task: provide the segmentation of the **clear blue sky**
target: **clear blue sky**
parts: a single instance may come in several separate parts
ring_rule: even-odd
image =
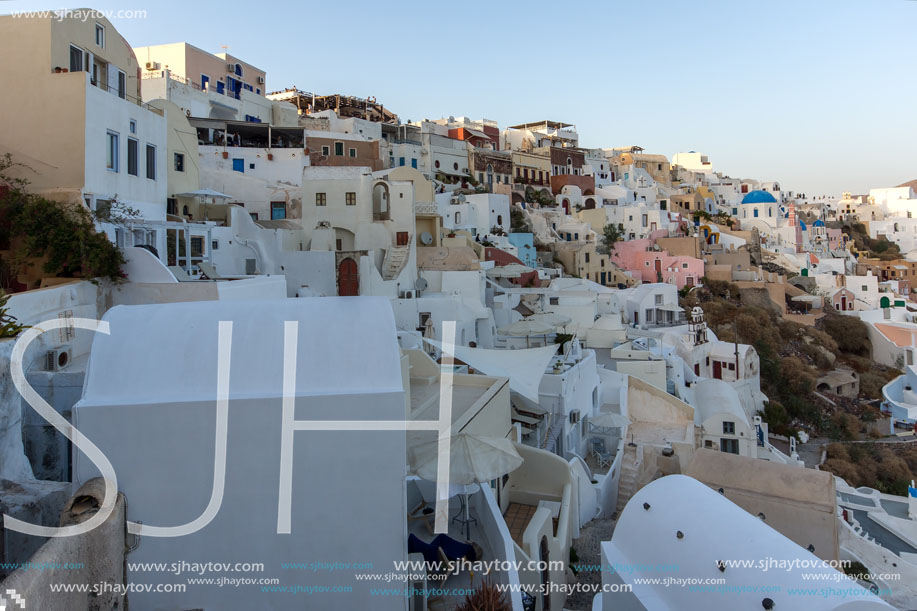
[[[494,119],[502,126],[545,118],[575,123],[585,147],[639,146],[668,156],[692,149],[708,154],[716,169],[735,176],[781,181],[784,188],[809,194],[860,192],[917,178],[915,107],[917,100],[917,0],[669,0],[550,2],[469,1],[447,4],[439,1],[219,2],[159,0],[150,3],[123,1],[95,3],[92,9],[146,9],[147,19],[113,21],[132,46],[186,41],[215,53],[228,44],[230,53],[267,70],[269,90],[294,86],[319,93],[371,94],[407,120],[455,115]],[[13,0],[0,3],[0,12],[87,6],[82,3]]]

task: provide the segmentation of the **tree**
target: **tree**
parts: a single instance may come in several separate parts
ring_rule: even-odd
[[[621,240],[623,237],[622,233],[616,225],[609,223],[604,226],[602,242],[604,247],[603,250],[603,254],[610,254],[614,251],[616,243]]]
[[[9,172],[16,164],[8,154],[0,159],[0,232],[3,238],[12,242],[13,257],[44,258],[44,273],[58,277],[80,277],[90,280],[105,278],[115,281],[125,278],[120,266],[124,263],[123,253],[102,233],[97,231],[93,216],[83,204],[57,202],[25,191],[26,181],[11,176]],[[104,212],[112,221],[120,222],[135,211],[119,204]]]

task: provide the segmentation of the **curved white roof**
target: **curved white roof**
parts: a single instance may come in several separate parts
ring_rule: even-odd
[[[216,400],[218,330],[220,321],[233,321],[230,376],[230,398],[277,397],[282,395],[284,321],[298,321],[296,396],[399,392],[403,391],[400,358],[392,309],[387,299],[379,297],[328,297],[259,301],[213,301],[114,307],[102,318],[110,324],[110,335],[97,333],[93,341],[81,403],[92,405],[125,405]]]
[[[619,519],[611,542],[602,544],[607,564],[634,567],[649,567],[648,571],[621,572],[620,577],[633,586],[633,595],[651,609],[694,610],[725,609],[763,609],[762,600],[766,597],[773,600],[777,609],[886,611],[893,608],[851,580],[834,581],[838,571],[822,564],[822,560],[699,481],[683,475],[673,475],[653,481],[635,494],[626,505]],[[715,588],[691,588],[635,583],[634,578],[725,579],[727,592]],[[728,566],[721,572],[717,566],[720,561],[784,562],[783,567],[763,570],[758,566]],[[652,569],[658,565],[679,567],[677,572],[659,574]],[[839,593],[829,597],[824,590],[830,587]],[[824,579],[810,577],[823,574]],[[812,595],[802,594],[811,589]]]
[[[746,413],[742,405],[739,395],[731,385],[721,380],[702,378],[691,384],[694,396],[695,424],[702,425],[704,421],[720,413],[727,413],[731,415],[738,421],[750,426]]]

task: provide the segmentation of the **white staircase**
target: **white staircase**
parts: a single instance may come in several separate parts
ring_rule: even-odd
[[[383,280],[393,280],[397,278],[406,265],[410,257],[410,250],[413,239],[413,234],[406,245],[396,246],[392,246],[387,249],[383,263]]]

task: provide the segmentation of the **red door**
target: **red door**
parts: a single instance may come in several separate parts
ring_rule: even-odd
[[[357,263],[351,258],[344,258],[339,265],[338,278],[339,296],[357,296],[359,293],[359,284]]]
[[[722,365],[720,361],[713,361],[713,379],[722,379]]]

